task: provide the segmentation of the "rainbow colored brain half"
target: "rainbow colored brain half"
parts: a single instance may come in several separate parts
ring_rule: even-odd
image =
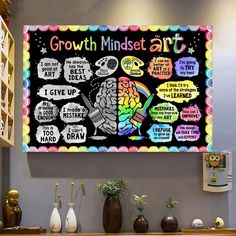
[[[99,127],[104,133],[111,134],[117,134],[121,136],[131,134],[138,128],[130,122],[130,119],[133,115],[137,109],[143,107],[140,101],[140,97],[136,87],[135,83],[126,77],[119,77],[118,82],[115,78],[108,78],[102,83],[96,96],[96,102],[94,103],[94,107],[98,108],[103,115],[106,121]],[[118,85],[117,87],[117,81]]]

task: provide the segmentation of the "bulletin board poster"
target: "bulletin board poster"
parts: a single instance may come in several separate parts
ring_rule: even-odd
[[[212,152],[212,26],[182,26],[174,25],[162,26],[154,25],[148,26],[64,25],[30,25],[24,26],[23,59],[23,152],[187,152]]]

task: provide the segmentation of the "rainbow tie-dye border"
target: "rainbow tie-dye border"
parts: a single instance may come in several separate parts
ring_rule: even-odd
[[[142,25],[141,26],[133,25],[128,26],[124,25],[119,26],[103,25],[33,25],[29,26],[24,26],[23,35],[24,40],[23,45],[23,138],[23,144],[22,148],[23,152],[208,152],[212,151],[212,78],[212,27],[208,26],[191,26],[183,25],[185,26],[169,25],[164,26],[152,25],[148,26]],[[75,146],[68,147],[62,146],[58,147],[54,146],[49,147],[41,146],[40,147],[28,146],[30,139],[29,132],[30,134],[30,117],[29,119],[30,110],[29,106],[30,102],[30,79],[29,81],[30,73],[30,55],[29,50],[30,46],[29,41],[30,36],[28,31],[37,31],[35,30],[45,31],[49,30],[54,32],[59,30],[63,32],[69,30],[74,32],[77,31],[123,31],[121,32],[130,31],[134,32],[139,30],[144,32],[149,30],[153,32],[162,31],[189,31],[199,31],[205,32],[206,40],[207,40],[205,45],[207,50],[205,55],[206,59],[205,63],[207,68],[205,72],[206,78],[205,82],[207,87],[205,92],[206,96],[205,102],[206,106],[205,110],[206,116],[206,125],[205,129],[207,134],[205,138],[206,142],[209,145],[199,147],[193,146],[189,147],[183,146],[179,147],[175,146],[168,147],[163,145],[159,147],[155,146],[148,147],[144,146],[139,147],[133,146],[128,148],[124,146],[118,147],[112,146],[108,148],[104,146],[98,147],[92,146],[88,147],[84,146],[79,147]]]

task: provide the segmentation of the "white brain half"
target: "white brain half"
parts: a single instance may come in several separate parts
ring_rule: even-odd
[[[102,83],[96,96],[96,102],[94,103],[94,107],[98,108],[103,115],[105,119],[105,123],[98,127],[104,132],[110,134],[116,134],[117,132],[117,124],[116,120],[117,108],[117,82],[115,78],[108,78]]]

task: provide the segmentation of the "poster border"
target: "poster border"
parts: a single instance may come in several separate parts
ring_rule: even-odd
[[[23,122],[22,151],[25,152],[212,152],[212,132],[213,134],[212,123],[212,26],[200,25],[151,25],[147,26],[143,25],[122,25],[118,26],[110,25],[25,25],[23,29],[23,118],[22,116]],[[114,146],[107,147],[103,146],[98,147],[94,146],[72,146],[68,147],[64,146],[57,147],[53,146],[48,147],[44,146],[36,147],[27,145],[30,143],[30,120],[29,116],[30,112],[30,76],[30,55],[29,51],[30,47],[29,41],[30,37],[29,31],[33,32],[37,30],[44,31],[48,30],[53,32],[60,31],[64,32],[69,30],[73,32],[80,31],[84,32],[87,31],[99,31],[103,32],[108,31],[114,32],[115,31],[120,31],[122,32],[129,31],[133,32],[140,31],[144,32],[149,30],[153,32],[162,31],[167,31],[169,30],[173,32],[178,31],[200,31],[205,32],[206,41],[205,46],[206,47],[205,60],[206,69],[205,74],[206,78],[205,80],[206,88],[205,92],[206,96],[205,103],[205,115],[206,113],[205,121],[206,125],[205,128],[206,134],[205,138],[207,145],[198,147],[194,146],[189,147],[183,146],[178,147],[176,146],[172,146],[168,147],[163,145],[159,147],[155,146],[148,147],[144,146],[137,147],[135,146],[128,147],[122,146],[118,147]]]

